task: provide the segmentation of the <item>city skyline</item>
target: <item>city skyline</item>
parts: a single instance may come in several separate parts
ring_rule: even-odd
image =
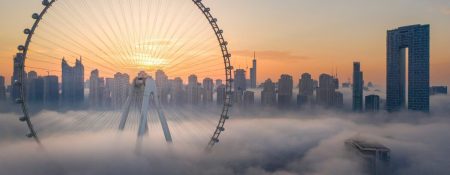
[[[450,52],[446,47],[449,43],[450,35],[445,32],[450,30],[450,25],[446,22],[449,16],[449,3],[445,1],[416,2],[412,8],[417,11],[409,11],[400,16],[398,10],[405,5],[414,3],[382,1],[370,2],[372,6],[368,7],[367,2],[352,2],[346,6],[325,7],[322,14],[315,13],[317,20],[312,21],[310,15],[302,12],[293,14],[288,10],[284,12],[267,18],[272,22],[272,27],[267,28],[261,27],[265,24],[256,20],[258,16],[268,16],[262,12],[269,8],[281,8],[296,9],[311,8],[307,11],[323,8],[323,2],[314,2],[286,1],[280,4],[275,4],[269,1],[261,1],[256,2],[252,0],[241,3],[242,6],[236,6],[231,2],[211,2],[211,7],[221,19],[220,23],[227,29],[227,36],[232,41],[233,65],[243,68],[250,64],[255,50],[261,64],[258,68],[258,84],[263,83],[266,78],[276,79],[280,75],[286,73],[299,77],[303,72],[310,72],[316,80],[322,72],[332,73],[337,69],[340,79],[345,80],[352,77],[351,65],[347,64],[357,59],[364,63],[366,72],[365,76],[367,80],[383,87],[385,83],[385,76],[378,74],[379,70],[384,70],[385,46],[384,35],[387,30],[400,26],[415,24],[431,24],[431,56],[430,63],[431,85],[438,85],[450,84],[450,80],[446,77],[450,76],[450,72],[446,70],[446,65],[450,65],[449,58]],[[17,45],[23,42],[24,37],[21,31],[31,23],[30,13],[39,10],[40,2],[30,3],[20,0],[12,2],[1,1],[6,9],[1,13],[7,12],[14,7],[20,7],[22,13],[18,13],[17,17],[21,23],[7,19],[2,19],[2,27],[5,31],[1,33],[0,54],[2,68],[0,74],[6,77],[8,85],[11,74],[12,55],[15,55]],[[243,23],[239,21],[223,19],[230,15],[225,13],[224,7],[236,7],[237,14],[230,14],[243,16],[253,22]],[[389,16],[388,20],[377,20],[365,25],[352,26],[356,21],[363,22],[365,18],[372,19],[377,15]],[[292,27],[283,27],[287,24],[275,21],[293,15],[299,23],[294,23]],[[258,27],[262,31],[254,33],[247,37],[239,37],[246,33],[237,32],[244,27],[252,29]],[[323,31],[327,26],[338,22],[342,25],[333,26],[335,35]],[[324,18],[331,15],[337,20],[330,24],[326,24]],[[368,9],[363,13],[358,13],[356,9]],[[266,30],[274,30],[268,35],[264,36]],[[258,7],[248,8],[253,4],[258,4]],[[344,41],[348,41],[345,45],[337,44]],[[286,61],[291,62],[288,66],[282,63]],[[243,10],[250,9],[253,13],[249,13]],[[269,67],[269,65],[277,67],[274,69]]]

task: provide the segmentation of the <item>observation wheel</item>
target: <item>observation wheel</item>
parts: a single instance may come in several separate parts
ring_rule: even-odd
[[[223,36],[223,30],[219,28],[217,19],[212,16],[211,9],[205,6],[201,0],[62,0],[42,0],[43,10],[39,13],[31,14],[35,24],[23,31],[26,36],[25,44],[18,46],[19,51],[13,63],[18,73],[14,80],[14,88],[17,92],[15,97],[23,112],[20,121],[25,122],[30,130],[26,137],[33,138],[39,145],[42,135],[49,136],[57,129],[48,127],[58,123],[71,123],[64,126],[62,130],[76,129],[111,128],[138,130],[138,136],[144,135],[148,130],[160,126],[152,116],[158,116],[167,141],[172,141],[172,137],[167,138],[167,131],[186,130],[184,123],[203,120],[209,124],[199,124],[193,129],[204,128],[209,131],[196,135],[208,135],[207,149],[211,149],[218,142],[232,106],[232,66],[230,60],[231,56],[227,47],[228,43]],[[56,111],[51,113],[61,118],[39,117],[43,112]],[[174,140],[182,136],[176,132],[172,135]],[[153,113],[149,109],[155,109]],[[200,116],[205,118],[194,118]]]

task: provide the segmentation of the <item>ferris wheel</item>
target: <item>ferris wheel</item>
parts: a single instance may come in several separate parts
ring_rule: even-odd
[[[14,66],[19,71],[13,86],[19,91],[15,101],[21,106],[24,115],[19,120],[27,124],[29,131],[28,137],[40,144],[40,130],[35,127],[46,128],[35,121],[30,109],[37,105],[43,108],[47,105],[59,108],[71,108],[78,105],[83,109],[101,106],[101,110],[88,112],[81,118],[77,120],[78,125],[97,122],[117,127],[122,131],[127,123],[138,125],[138,136],[142,137],[148,130],[148,108],[155,109],[167,142],[173,142],[170,130],[182,119],[175,109],[185,109],[177,105],[198,105],[198,109],[209,108],[214,103],[219,110],[214,114],[215,121],[208,138],[207,149],[211,149],[218,142],[226,121],[230,118],[230,109],[232,105],[232,66],[230,61],[231,55],[227,49],[228,42],[224,39],[223,30],[219,28],[217,19],[212,16],[211,9],[205,6],[201,0],[61,0],[42,0],[43,10],[39,13],[31,14],[34,21],[33,25],[23,31],[26,36],[25,44],[19,46]],[[42,89],[43,92],[34,92],[34,89]],[[198,114],[204,110],[192,110]],[[203,83],[197,81],[203,78]],[[132,122],[134,116],[137,122]],[[215,78],[217,84],[212,83]]]

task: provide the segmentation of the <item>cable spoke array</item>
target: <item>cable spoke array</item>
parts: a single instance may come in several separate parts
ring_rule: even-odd
[[[14,65],[22,68],[16,85],[21,87],[21,97],[16,100],[22,107],[25,116],[21,120],[26,122],[31,132],[28,136],[40,142],[31,122],[28,107],[26,93],[26,81],[23,77],[23,72],[35,71],[39,76],[53,75],[58,77],[61,84],[64,62],[70,65],[83,64],[84,81],[88,80],[90,74],[97,70],[101,77],[112,78],[118,73],[124,73],[129,75],[131,81],[140,71],[145,71],[151,75],[158,70],[163,70],[170,80],[180,76],[186,83],[188,76],[195,74],[200,81],[204,78],[221,79],[225,82],[225,92],[224,105],[219,110],[215,104],[212,108],[214,112],[198,112],[203,110],[176,107],[184,110],[176,110],[171,106],[163,106],[171,129],[180,134],[180,138],[189,133],[196,135],[200,138],[208,138],[210,128],[215,129],[207,148],[209,149],[218,142],[218,138],[223,131],[225,122],[229,117],[229,109],[232,105],[231,97],[232,71],[230,60],[231,55],[227,48],[228,43],[223,36],[223,31],[217,26],[217,19],[212,16],[209,9],[199,0],[51,0],[43,0],[44,9],[41,13],[32,15],[36,20],[32,28],[24,31],[28,36],[24,46],[19,46],[19,50],[23,52],[25,61],[22,65]],[[96,130],[116,128],[120,118],[120,111],[105,109],[86,111],[74,114],[70,112],[61,114],[65,118],[59,119],[37,117],[35,123],[38,131],[48,135],[62,131],[77,131]],[[136,102],[130,109],[130,119],[127,129],[132,130],[137,130],[140,107]],[[157,123],[157,119],[150,117],[148,122],[150,127],[160,127]],[[220,119],[218,123],[214,122],[219,115]]]

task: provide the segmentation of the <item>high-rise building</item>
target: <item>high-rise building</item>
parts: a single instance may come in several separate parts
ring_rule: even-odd
[[[157,70],[155,74],[155,77],[156,85],[158,89],[158,93],[160,100],[161,103],[164,104],[168,104],[169,100],[170,89],[169,88],[169,81],[168,77],[165,73],[165,72],[161,70]]]
[[[339,92],[335,91],[339,88],[339,83],[338,79],[330,75],[326,74],[321,74],[319,78],[319,86],[317,89],[316,99],[317,103],[326,107],[341,107],[343,104],[343,94]]]
[[[254,98],[255,94],[255,93],[251,91],[245,91],[243,97],[243,106],[248,107],[254,105],[255,97]]]
[[[250,88],[256,88],[257,84],[257,67],[256,52],[254,55],[254,58],[252,62],[252,68],[250,68]]]
[[[223,85],[223,80],[219,79],[216,80],[215,88],[218,88],[219,86]]]
[[[448,93],[448,89],[447,86],[433,86],[431,87],[430,88],[430,95],[446,95]]]
[[[387,31],[387,102],[386,107],[389,112],[402,110],[406,105],[406,77],[408,77],[408,109],[426,112],[429,112],[429,105],[430,63],[430,29],[429,25],[411,25],[392,30]],[[408,63],[408,76],[406,76],[406,63]],[[409,62],[405,62],[407,58]]]
[[[114,80],[111,92],[112,103],[112,107],[115,109],[117,109],[121,110],[125,102],[129,95],[130,81],[130,76],[127,74],[123,74],[119,72],[114,75]]]
[[[234,73],[234,91],[242,91],[242,92],[246,90],[247,89],[246,84],[246,71],[243,69],[236,69]]]
[[[352,105],[353,111],[358,112],[362,112],[363,110],[363,90],[364,86],[363,73],[361,70],[360,63],[358,62],[354,62],[353,65],[353,79],[352,98]]]
[[[200,92],[201,87],[198,82],[198,79],[196,75],[191,75],[188,77],[187,94],[187,103],[192,105],[196,105],[199,104],[201,96],[201,90]]]
[[[301,79],[299,81],[299,93],[297,97],[297,103],[298,105],[302,105],[312,101],[313,100],[314,90],[314,81],[309,73],[305,73],[301,75]]]
[[[96,69],[91,72],[89,84],[89,102],[91,107],[99,107],[103,106],[104,101],[103,96],[105,95],[104,93],[105,85],[104,78],[101,78],[97,69]]]
[[[44,78],[40,77],[38,77],[38,74],[34,71],[30,71],[28,74],[26,90],[27,90],[27,95],[26,95],[28,102],[37,104],[41,104],[44,102],[45,86],[45,82]]]
[[[105,85],[103,95],[103,101],[102,106],[110,108],[112,105],[112,92],[114,85],[114,78],[105,78]]]
[[[357,139],[350,139],[345,141],[345,145],[348,151],[357,157],[361,161],[361,165],[363,165],[362,169],[364,174],[373,175],[390,175],[390,149],[381,144],[370,142],[365,140]]]
[[[184,90],[183,80],[179,77],[176,77],[175,79],[171,81],[170,102],[172,104],[181,105],[185,103],[186,99],[187,98],[186,93]]]
[[[25,71],[23,70],[22,70],[22,66],[24,63],[23,53],[17,53],[15,57],[14,58],[14,66],[13,75],[11,78],[11,82],[12,88],[10,94],[12,100],[15,100],[21,96],[21,90],[19,86],[15,85],[15,81],[19,81],[20,79],[20,73],[22,72],[23,82],[26,82],[27,75]]]
[[[287,107],[292,104],[291,103],[293,94],[293,80],[292,76],[284,74],[282,74],[278,82],[278,105],[281,107]]]
[[[6,93],[5,78],[2,76],[0,76],[0,101],[5,101],[6,99]]]
[[[203,81],[203,87],[202,102],[205,104],[209,104],[213,102],[214,86],[214,84],[213,79],[209,78],[205,78]]]
[[[275,84],[274,84],[270,78],[263,83],[263,90],[261,93],[261,104],[264,106],[272,106],[276,104],[276,100],[277,100]]]
[[[73,67],[69,65],[65,59],[64,57],[62,60],[62,89],[61,87],[62,93],[62,102],[65,104],[70,104],[74,105],[81,104],[84,100],[84,67],[82,63],[82,59],[77,59],[75,64]]]
[[[49,106],[54,106],[58,104],[59,100],[59,87],[58,76],[50,76],[50,75],[44,77],[45,86],[44,89],[44,103]]]
[[[365,111],[368,112],[376,112],[380,110],[380,97],[377,95],[369,95],[365,97]]]
[[[216,97],[217,95],[216,99],[216,103],[219,105],[223,105],[225,101],[226,95],[226,87],[225,85],[221,85],[217,87],[216,92],[217,90]]]

